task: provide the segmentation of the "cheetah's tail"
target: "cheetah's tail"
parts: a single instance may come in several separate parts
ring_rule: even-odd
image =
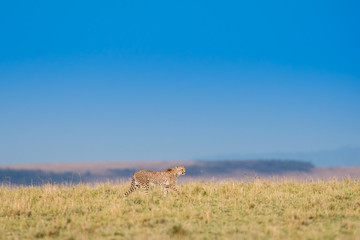
[[[132,177],[131,185],[129,190],[123,194],[123,197],[126,197],[130,194],[137,189],[137,187],[135,183],[135,179],[136,178]]]

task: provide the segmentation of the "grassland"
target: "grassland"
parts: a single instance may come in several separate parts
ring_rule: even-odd
[[[224,182],[193,182],[180,185],[178,189],[183,193],[180,197],[171,192],[165,199],[160,188],[152,186],[147,197],[141,190],[134,193],[127,198],[119,198],[128,188],[130,184],[106,184],[88,185],[82,184],[74,186],[46,185],[39,187],[22,187],[0,186],[0,239],[182,239],[344,239],[360,239],[360,181],[347,179],[340,181],[294,182],[289,180],[273,181],[255,179],[251,182],[228,181]]]

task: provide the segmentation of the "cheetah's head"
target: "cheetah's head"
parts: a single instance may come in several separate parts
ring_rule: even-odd
[[[175,167],[175,171],[177,175],[177,176],[184,175],[185,175],[186,171],[184,166],[177,166]]]

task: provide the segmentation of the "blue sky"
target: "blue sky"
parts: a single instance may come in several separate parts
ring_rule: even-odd
[[[360,29],[359,4],[355,1],[303,1],[296,3],[285,1],[253,1],[246,3],[234,1],[108,1],[100,3],[96,1],[10,1],[0,4],[0,163],[12,163],[173,159],[196,159],[206,156],[275,152],[319,151],[347,146],[360,147]]]

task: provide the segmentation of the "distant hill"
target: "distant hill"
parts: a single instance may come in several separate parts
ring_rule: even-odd
[[[162,170],[179,165],[184,165],[187,170],[187,174],[178,180],[185,181],[196,179],[209,179],[214,178],[218,180],[231,178],[234,179],[248,181],[255,177],[268,178],[279,178],[286,177],[299,180],[312,179],[328,179],[334,177],[342,178],[347,177],[360,178],[360,167],[338,167],[324,168],[314,167],[311,163],[298,161],[270,160],[248,160],[244,161],[232,160],[226,161],[174,161],[118,162],[101,162],[79,163],[58,163],[19,165],[0,166],[0,184],[31,185],[40,185],[46,183],[58,184],[67,183],[75,184],[81,182],[89,183],[94,182],[115,181],[123,179],[127,181],[135,171],[144,169],[153,170]]]
[[[338,149],[322,151],[305,152],[273,153],[251,154],[242,154],[222,155],[210,157],[205,157],[200,159],[209,160],[220,160],[243,159],[279,159],[286,160],[290,159],[295,160],[310,162],[316,166],[323,167],[330,167],[353,166],[360,166],[360,148],[343,147]]]
[[[185,165],[187,169],[187,176],[194,178],[205,178],[218,177],[220,178],[231,177],[235,178],[244,174],[257,175],[264,174],[266,175],[273,174],[277,175],[295,171],[300,172],[309,172],[314,167],[310,163],[295,161],[269,160],[268,161],[261,160],[257,161],[214,161],[184,162],[180,163],[170,162],[163,163],[159,162],[145,162],[149,166],[144,166],[144,162],[128,162],[128,164],[121,162],[117,166],[112,163],[95,163],[81,164],[77,163],[78,169],[74,168],[74,164],[62,164],[63,171],[54,171],[60,164],[47,164],[43,166],[39,165],[35,168],[33,165],[25,166],[16,166],[0,168],[0,182],[6,183],[26,185],[38,185],[46,183],[59,183],[70,182],[74,183],[83,182],[105,181],[109,179],[113,180],[121,178],[130,178],[135,171],[144,169],[157,170],[161,170],[178,165]]]

